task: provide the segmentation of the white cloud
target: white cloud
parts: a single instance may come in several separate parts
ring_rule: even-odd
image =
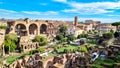
[[[120,14],[109,14],[106,16],[116,17],[120,17]]]
[[[72,13],[85,14],[95,14],[108,13],[109,12],[110,13],[114,11],[109,11],[101,9],[80,9],[82,10],[74,9],[63,9],[65,10],[61,10],[63,11],[61,12]]]
[[[118,2],[99,2],[85,3],[72,2],[68,2],[65,4],[67,4],[72,8],[70,9],[65,9],[61,11],[65,12],[70,12],[84,14],[96,14],[109,13],[114,12],[115,9],[120,9],[120,1],[116,1]],[[109,11],[109,9],[110,9],[110,10]]]
[[[21,11],[22,13],[35,15],[41,15],[41,12],[35,11]]]
[[[56,2],[66,3],[68,1],[66,0],[52,0]]]
[[[12,10],[0,9],[0,14],[8,14],[17,13],[17,12]]]
[[[21,18],[27,18],[25,17],[34,18],[40,18],[42,16],[43,17],[54,16],[58,14],[58,12],[52,11],[41,12],[37,11],[16,11],[3,9],[0,9],[0,18],[7,18],[11,19],[12,17],[12,19]]]
[[[44,12],[49,15],[51,14],[56,15],[58,14],[58,12],[52,11],[46,11],[48,12]]]
[[[33,15],[57,15],[58,13],[59,12],[51,11],[44,12],[34,11],[22,11],[22,13]]]

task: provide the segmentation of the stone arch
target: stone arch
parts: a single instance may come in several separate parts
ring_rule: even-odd
[[[26,45],[24,49],[27,49],[27,47]]]
[[[15,28],[15,32],[16,32],[18,36],[26,36],[27,34],[26,26],[24,24],[20,24],[20,23],[16,25]]]
[[[40,34],[46,34],[47,32],[47,25],[46,24],[42,24],[40,27]]]
[[[22,44],[21,47],[23,49],[24,49]]]
[[[30,24],[29,27],[29,34],[32,35],[38,35],[38,29],[37,25],[33,23],[34,24]]]

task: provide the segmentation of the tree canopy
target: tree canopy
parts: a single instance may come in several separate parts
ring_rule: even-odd
[[[73,35],[68,35],[67,37],[67,41],[73,41],[77,38]]]
[[[59,25],[58,29],[59,33],[65,35],[67,30],[67,26],[65,25]]]
[[[110,32],[106,33],[104,33],[103,36],[103,38],[108,40],[113,38],[114,36],[114,34]]]
[[[15,42],[14,42],[11,40],[5,40],[4,45],[5,43],[5,52],[9,52],[7,51],[13,52],[15,50],[16,46]],[[9,49],[10,49],[10,50],[9,51]]]
[[[0,29],[7,29],[7,26],[2,25],[1,24]]]
[[[117,26],[120,25],[120,22],[116,22],[112,23],[113,26]]]
[[[64,36],[60,34],[59,34],[57,35],[56,36],[57,41],[58,40],[62,40],[63,37],[64,39]]]
[[[115,32],[114,35],[115,39],[116,38],[120,36],[120,32]]]
[[[4,41],[5,47],[5,52],[9,52],[7,51],[13,52],[14,51],[16,47],[16,42],[17,44],[18,40],[17,34],[11,33],[9,35],[8,33],[5,37],[5,43]]]
[[[42,46],[46,45],[47,43],[47,38],[43,36],[41,36],[37,35],[39,36],[35,36],[34,40],[37,42],[39,42],[39,45]]]
[[[88,36],[88,34],[80,34],[80,36],[79,34],[77,38],[87,38]]]
[[[11,34],[6,34],[5,38],[6,40],[10,40],[15,42],[19,41],[18,40],[17,34],[13,33],[9,33]]]

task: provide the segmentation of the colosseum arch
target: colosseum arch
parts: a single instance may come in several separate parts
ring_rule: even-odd
[[[29,34],[32,35],[38,35],[38,29],[37,25],[33,23],[33,25],[32,23],[29,27]]]
[[[46,34],[47,32],[47,25],[46,24],[42,24],[40,27],[40,34]]]
[[[18,36],[26,36],[27,34],[26,26],[23,24],[17,24],[15,27],[15,32],[16,32]]]

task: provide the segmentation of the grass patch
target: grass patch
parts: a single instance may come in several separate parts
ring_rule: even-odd
[[[96,40],[91,39],[87,39],[86,42],[91,44],[95,44],[98,45],[98,41]]]
[[[64,50],[65,49],[70,50],[74,50],[78,48],[78,46],[68,45],[69,46],[63,47],[58,49],[59,52],[63,52]]]
[[[98,64],[91,64],[93,67],[98,68],[104,68],[104,67]]]
[[[115,61],[111,59],[103,60],[102,60],[99,58],[92,64],[96,65],[94,64],[99,65],[103,64],[106,65],[110,67],[112,67],[115,62]]]
[[[0,56],[0,60],[2,57],[3,56]]]
[[[7,29],[7,26],[2,25],[1,24],[0,29]]]
[[[13,56],[9,58],[6,60],[7,63],[10,64],[16,60],[20,58],[20,56]]]

